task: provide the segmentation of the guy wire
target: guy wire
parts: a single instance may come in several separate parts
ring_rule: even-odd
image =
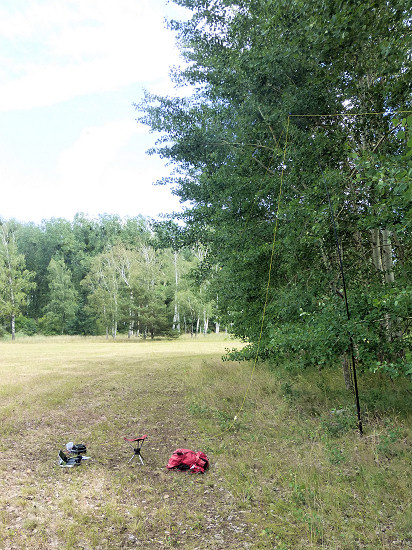
[[[362,112],[358,113],[354,112],[348,112],[329,114],[289,114],[289,117],[324,117],[347,116],[355,116],[378,115],[390,115],[405,114],[412,113],[412,110],[401,110],[394,113],[382,112]]]
[[[359,113],[343,112],[344,113],[326,114],[288,114],[287,123],[280,184],[277,206],[275,225],[273,236],[271,255],[265,299],[263,310],[259,337],[255,355],[253,367],[250,375],[249,382],[240,407],[229,426],[218,434],[217,437],[224,434],[233,427],[239,415],[243,410],[244,405],[250,390],[251,384],[256,367],[262,338],[267,306],[273,263],[276,240],[284,175],[290,119],[292,117],[325,117],[346,116],[385,115],[390,113],[384,112],[363,112]],[[350,321],[350,315],[343,264],[341,254],[337,229],[332,205],[329,190],[323,170],[318,158],[317,162],[320,169],[327,196],[331,217],[337,249],[342,280],[346,312],[348,321]],[[354,347],[352,335],[349,336],[350,344],[352,367],[352,371],[355,394],[359,433],[363,436],[363,431],[360,407]],[[410,110],[401,110],[391,115],[412,113]]]
[[[245,392],[241,405],[229,426],[217,435],[217,437],[221,436],[234,426],[239,414],[242,412],[246,400],[249,393],[254,373],[256,369],[261,342],[262,338],[268,300],[271,278],[274,256],[278,224],[281,198],[282,194],[286,157],[288,136],[290,119],[288,115],[282,165],[279,192],[277,202],[277,206],[275,220],[275,227],[274,227],[270,262],[269,266],[268,279],[266,289],[265,300],[263,310],[259,337],[252,370],[249,379],[248,385]]]

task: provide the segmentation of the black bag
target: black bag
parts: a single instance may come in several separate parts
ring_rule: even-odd
[[[76,444],[71,448],[70,452],[74,454],[81,454],[86,453],[86,445],[84,444]]]

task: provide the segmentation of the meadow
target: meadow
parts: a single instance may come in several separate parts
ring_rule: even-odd
[[[187,550],[216,549],[335,549],[412,549],[411,478],[411,390],[406,383],[361,374],[359,381],[364,430],[362,438],[357,431],[352,396],[345,391],[340,369],[306,371],[272,370],[270,365],[222,361],[221,356],[236,344],[224,336],[208,335],[169,341],[116,340],[74,337],[30,338],[0,343],[0,548],[5,550],[33,548],[58,549],[183,548]],[[167,461],[174,450],[181,447],[204,451],[210,459],[210,469],[203,475],[166,470]],[[57,454],[70,441],[86,444],[89,460],[74,468],[60,468]],[[148,434],[142,449],[145,466],[130,460],[131,451],[122,438]]]

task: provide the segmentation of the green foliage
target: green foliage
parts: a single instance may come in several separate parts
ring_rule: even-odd
[[[77,301],[78,295],[72,282],[72,276],[62,257],[58,258],[51,258],[48,268],[48,278],[49,284],[50,300],[46,307],[46,313],[44,321],[44,327],[47,334],[62,334],[69,333],[76,316],[78,305]]]
[[[340,437],[349,431],[352,431],[356,429],[356,411],[347,407],[342,408],[333,408],[327,418],[323,419],[321,423],[322,429],[324,430],[325,434],[333,438]]]
[[[59,329],[59,324],[61,320],[59,315],[52,312],[47,312],[44,316],[38,319],[37,321],[40,333],[44,335],[49,336],[60,334],[61,329]]]
[[[180,217],[186,225],[174,235],[175,246],[200,242],[207,252],[199,263],[198,281],[208,281],[209,296],[218,298],[218,319],[252,346],[229,357],[252,357],[259,347],[259,357],[306,367],[338,364],[353,338],[361,368],[396,376],[411,375],[407,351],[410,344],[411,278],[411,118],[400,114],[410,110],[409,22],[403,1],[338,3],[328,0],[316,3],[256,1],[251,4],[242,2],[175,0],[193,13],[189,21],[172,21],[183,58],[189,62],[187,67],[175,73],[176,83],[194,87],[192,97],[161,97],[148,94],[140,107],[141,121],[163,134],[153,151],[176,165],[175,189],[180,198],[191,205]],[[350,307],[350,322],[347,317],[328,195],[336,224]]]
[[[29,293],[34,290],[36,285],[33,281],[34,273],[26,269],[24,256],[18,252],[16,240],[16,224],[12,222],[2,222],[0,219],[0,317],[4,318],[10,321],[11,331],[13,340],[15,337],[15,319],[27,304]]]
[[[399,456],[403,455],[405,451],[403,447],[402,442],[404,438],[404,434],[402,428],[399,426],[392,425],[388,421],[386,426],[383,432],[379,437],[379,442],[377,446],[377,452],[378,456],[383,457],[389,459]]]
[[[201,249],[187,247],[180,251],[181,240],[179,227],[166,222],[151,225],[148,220],[140,217],[122,219],[118,216],[102,215],[95,221],[78,212],[72,222],[62,219],[44,220],[40,226],[10,221],[1,225],[5,246],[0,247],[0,294],[3,298],[2,320],[10,324],[11,302],[7,295],[12,287],[9,282],[10,272],[15,276],[14,298],[16,319],[16,331],[22,334],[34,334],[37,330],[47,335],[62,334],[110,334],[115,338],[118,332],[134,335],[175,337],[185,331],[208,331],[209,321],[213,320],[213,304],[206,292],[207,282],[193,285],[189,274],[199,262]],[[12,271],[7,270],[2,258],[7,259],[8,254]]]
[[[28,317],[24,317],[23,315],[19,315],[16,319],[16,332],[21,333],[28,336],[32,336],[38,332],[38,326],[37,321],[33,319]]]

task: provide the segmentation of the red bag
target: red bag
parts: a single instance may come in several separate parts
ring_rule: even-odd
[[[195,452],[189,449],[177,449],[170,458],[168,462],[167,467],[169,469],[190,470],[190,472],[197,473],[204,473],[209,466],[209,461],[207,456],[202,452]]]

